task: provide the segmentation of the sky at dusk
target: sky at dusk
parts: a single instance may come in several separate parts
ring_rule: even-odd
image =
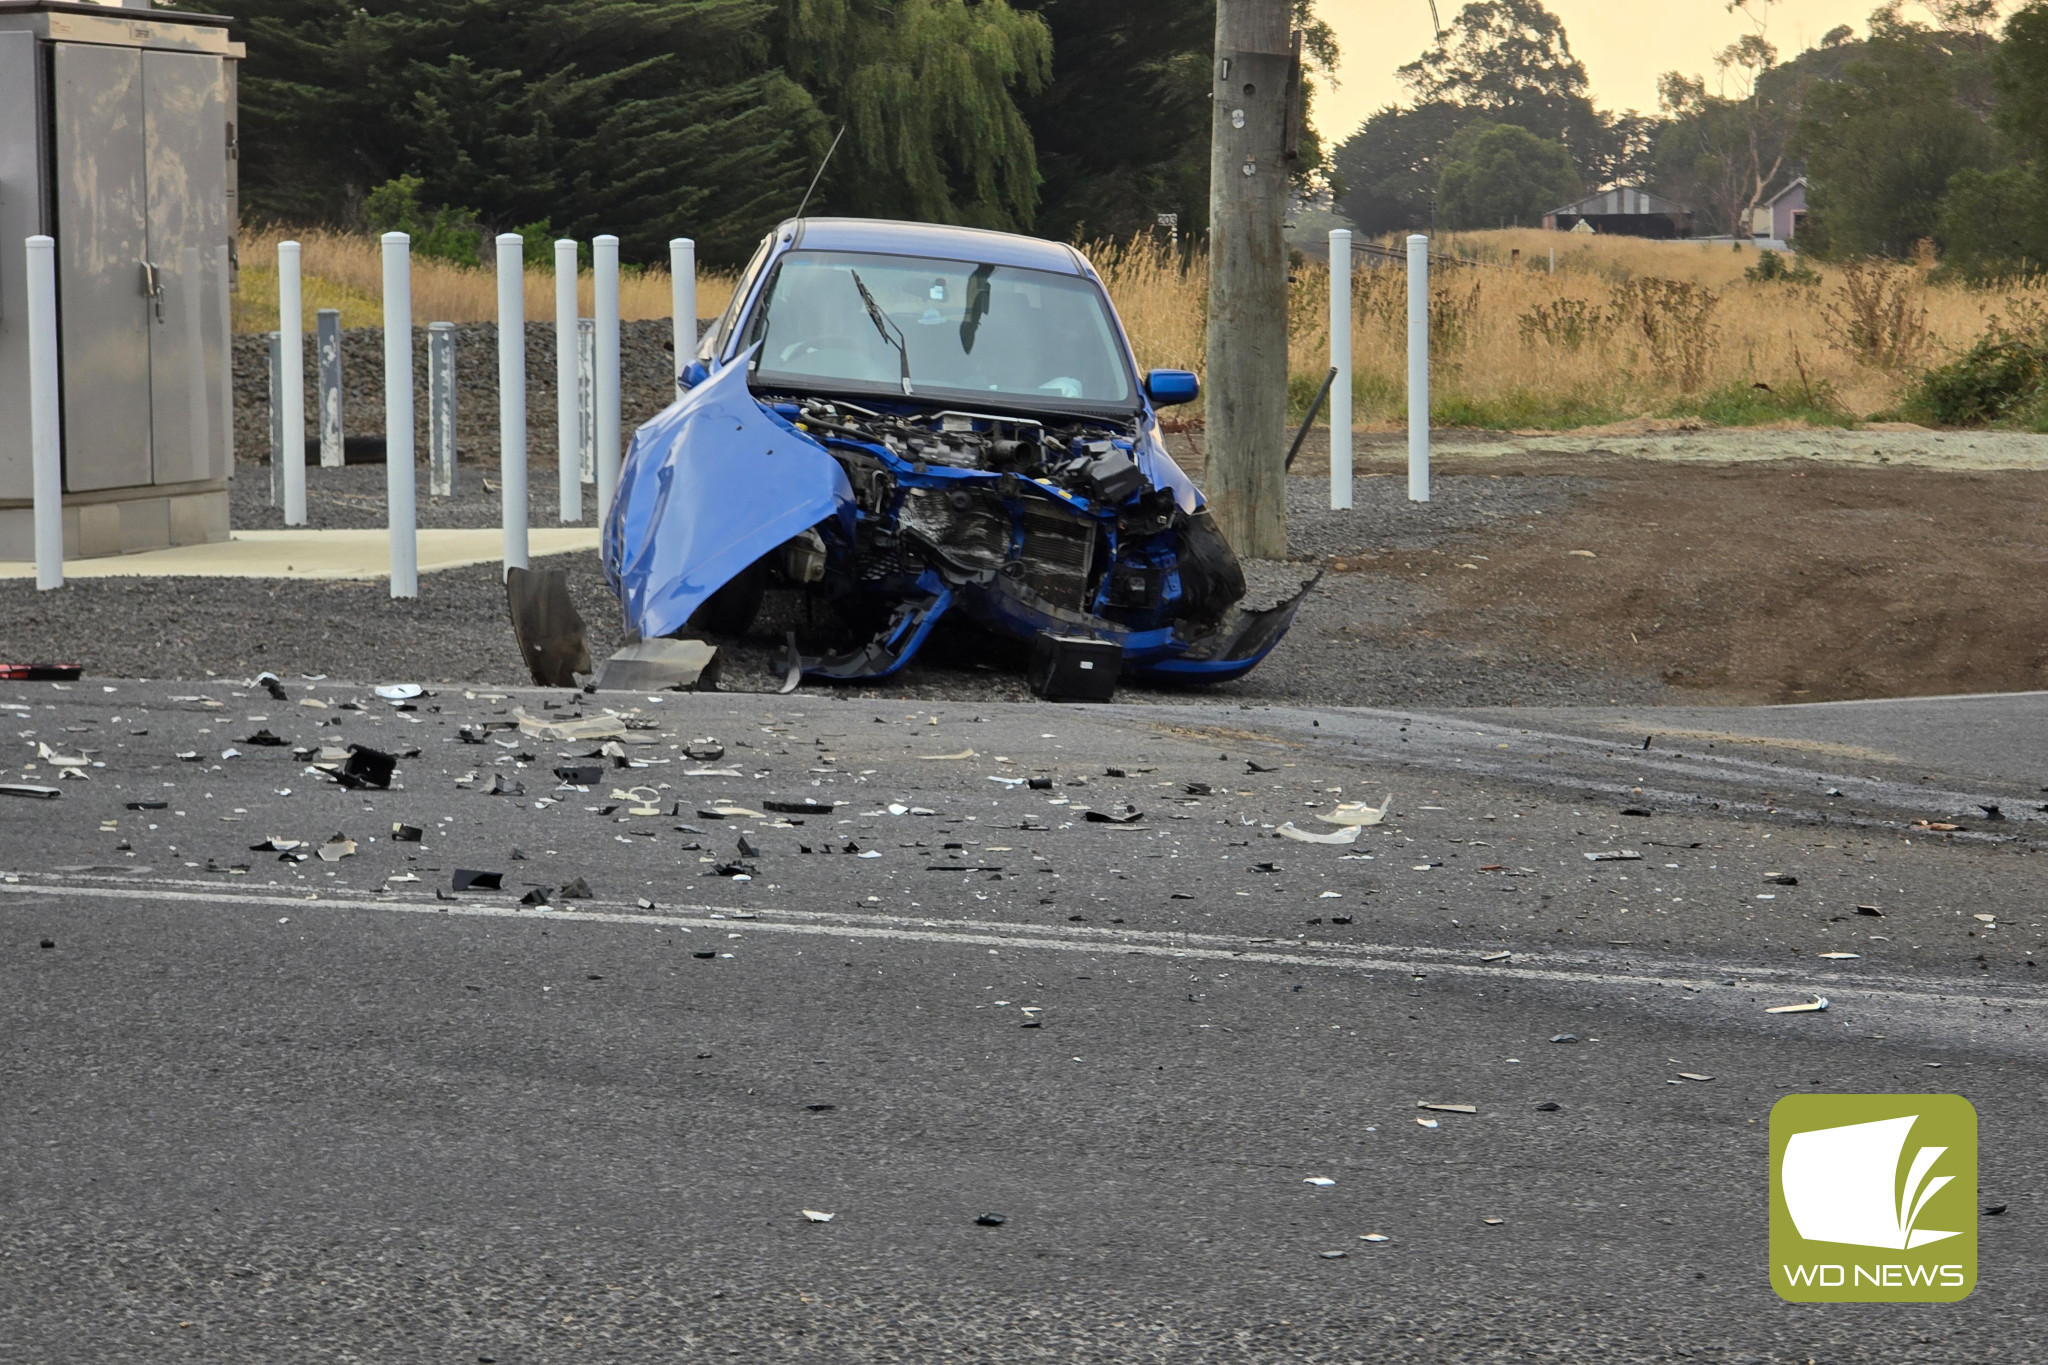
[[[1656,112],[1658,76],[1673,69],[1713,77],[1713,55],[1750,29],[1744,16],[1727,12],[1726,0],[1546,0],[1548,8],[1562,20],[1575,55],[1587,66],[1594,102],[1602,108]],[[1337,30],[1343,58],[1337,88],[1318,92],[1315,121],[1329,143],[1338,142],[1377,108],[1406,99],[1395,69],[1419,55],[1433,39],[1429,0],[1320,0],[1316,11]],[[1861,37],[1879,0],[1781,0],[1772,6],[1767,36],[1786,57],[1814,44],[1830,29],[1848,22]],[[1464,0],[1436,0],[1443,21],[1448,24]],[[1908,4],[1908,17],[1927,17]]]

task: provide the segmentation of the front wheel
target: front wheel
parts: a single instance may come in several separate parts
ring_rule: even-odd
[[[756,561],[717,590],[690,617],[690,628],[716,636],[734,638],[746,635],[759,611],[767,585],[768,563],[766,557]]]

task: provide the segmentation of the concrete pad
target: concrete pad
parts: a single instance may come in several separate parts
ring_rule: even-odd
[[[234,532],[229,541],[180,546],[137,553],[65,562],[64,573],[69,578],[188,576],[340,580],[374,580],[389,576],[388,532],[379,528],[334,530],[251,530]],[[499,561],[502,554],[501,530],[495,527],[474,529],[423,529],[418,532],[418,565],[421,573]],[[529,530],[529,554],[534,557],[596,549],[599,541],[596,527],[548,527]],[[0,578],[33,578],[33,563],[0,563]]]

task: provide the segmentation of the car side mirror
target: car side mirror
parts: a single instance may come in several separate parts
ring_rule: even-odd
[[[704,382],[709,376],[709,370],[702,360],[693,359],[683,367],[678,377],[678,387],[686,390]]]
[[[1167,369],[1154,369],[1147,374],[1145,381],[1145,392],[1155,406],[1160,407],[1183,404],[1194,401],[1200,396],[1200,385],[1198,377],[1190,371]]]

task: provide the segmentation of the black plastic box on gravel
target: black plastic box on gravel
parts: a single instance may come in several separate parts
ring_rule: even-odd
[[[1064,636],[1045,632],[1036,637],[1026,680],[1034,695],[1053,701],[1107,701],[1112,697],[1119,677],[1122,651],[1116,644],[1090,637]]]

